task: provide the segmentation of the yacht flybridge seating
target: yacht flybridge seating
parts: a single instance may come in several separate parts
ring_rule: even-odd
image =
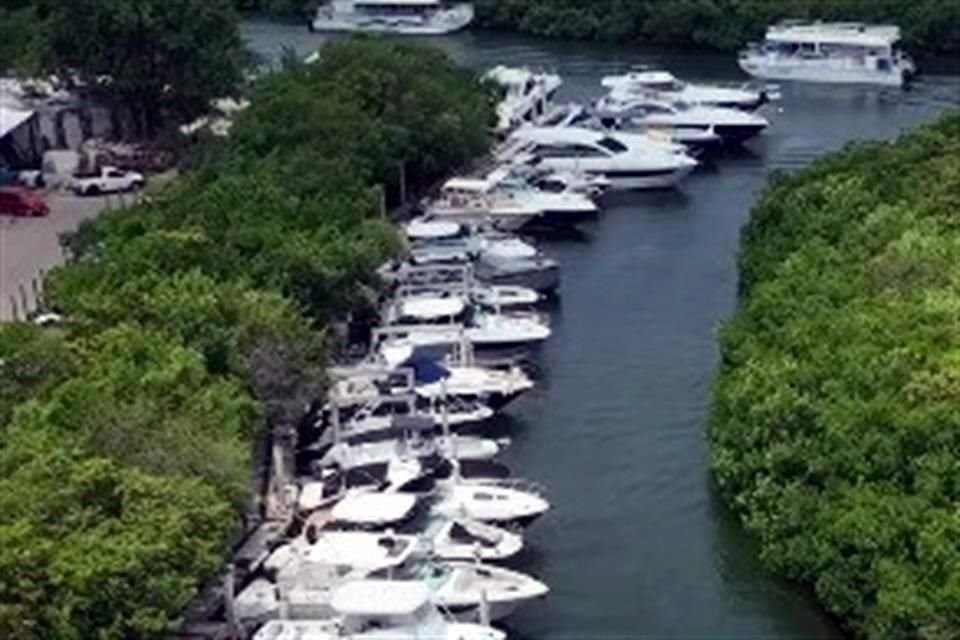
[[[740,67],[747,73],[758,78],[777,80],[792,80],[829,83],[867,84],[900,87],[915,73],[915,66],[910,57],[898,48],[901,36],[899,27],[887,25],[869,25],[861,23],[833,23],[788,21],[768,28],[764,43],[750,45],[738,55]]]
[[[318,8],[314,20],[309,24],[313,31],[355,31],[415,35],[439,35],[451,33],[464,28],[472,22],[474,15],[473,5],[468,3],[451,3],[444,0],[331,0]]]

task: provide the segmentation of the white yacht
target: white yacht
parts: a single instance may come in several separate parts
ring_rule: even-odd
[[[505,442],[465,435],[436,435],[437,428],[434,420],[421,416],[395,416],[391,428],[360,435],[346,437],[325,449],[317,464],[320,468],[333,466],[345,471],[388,464],[396,458],[422,460],[438,457],[457,460],[489,460],[497,456],[505,446]]]
[[[592,174],[598,174],[609,180],[612,189],[639,189],[664,188],[676,185],[698,165],[697,161],[670,143],[656,144],[646,136],[613,132],[600,132],[582,128],[581,127],[527,127],[519,129],[513,135],[529,144],[529,149],[540,165],[561,170],[580,170]]]
[[[681,81],[668,71],[660,70],[637,70],[621,75],[607,76],[601,79],[601,84],[611,92],[623,96],[653,94],[667,101],[712,106],[752,110],[757,108],[769,100],[768,92],[754,90],[747,87],[732,87],[709,84],[696,84]]]
[[[439,432],[441,420],[445,420],[450,429],[480,423],[494,416],[493,410],[476,397],[443,396],[439,393],[430,393],[433,388],[428,388],[427,392],[411,396],[401,396],[382,395],[373,400],[361,402],[346,412],[347,416],[341,419],[335,435],[329,415],[321,415],[316,425],[323,432],[317,443],[322,446],[333,443],[335,438],[354,439],[365,436],[375,439],[377,433],[396,432],[398,417],[410,416],[412,412],[426,420],[432,420]],[[375,392],[376,388],[368,388],[367,391]]]
[[[550,504],[545,497],[543,489],[534,483],[518,479],[464,479],[456,471],[450,479],[438,481],[432,495],[435,500],[432,507],[434,512],[453,517],[467,517],[477,521],[506,526],[518,525],[527,526],[544,514],[550,509]]]
[[[518,366],[498,369],[470,364],[445,362],[416,356],[411,346],[383,347],[371,364],[338,369],[343,375],[335,384],[338,400],[342,406],[353,401],[360,407],[372,396],[383,393],[396,394],[411,391],[418,396],[431,401],[447,398],[453,401],[448,407],[447,419],[451,427],[456,427],[457,418],[454,414],[459,401],[480,401],[480,406],[465,404],[466,414],[475,413],[481,421],[488,412],[479,407],[497,412],[518,397],[534,388],[534,381]],[[391,373],[371,370],[371,366],[376,367],[379,360],[381,368],[390,367]],[[442,405],[432,414],[435,420],[442,421]],[[412,373],[412,389],[405,388],[408,382],[406,372]],[[472,419],[464,419],[461,424],[470,424]]]
[[[503,94],[497,106],[498,123],[495,130],[502,133],[508,131],[525,122],[533,122],[547,113],[549,103],[562,84],[562,79],[557,74],[537,73],[525,68],[515,68],[499,65],[489,70],[483,78],[493,82],[501,87]]]
[[[382,539],[386,536],[409,537],[416,541],[416,553],[422,557],[440,558],[446,560],[502,560],[515,556],[523,547],[523,537],[518,533],[459,514],[452,516],[432,508],[430,501],[408,493],[375,493],[363,490],[352,490],[332,509],[332,521],[323,521],[322,530],[375,533]]]
[[[488,215],[505,230],[511,231],[530,225],[575,225],[598,214],[598,207],[589,197],[577,192],[562,192],[558,193],[543,191],[511,176],[507,168],[498,168],[483,178],[452,178],[443,187],[440,196],[425,207],[426,213],[436,219],[469,220]]]
[[[869,25],[861,23],[835,23],[788,21],[768,28],[764,43],[753,43],[740,53],[738,61],[741,68],[752,76],[765,79],[806,81],[828,83],[864,84],[900,87],[917,71],[910,57],[899,49],[901,35],[899,27],[887,25]]]
[[[413,640],[427,638],[439,640],[506,640],[506,633],[485,625],[453,622],[444,617],[432,601],[429,589],[422,582],[380,580],[360,580],[345,584],[334,591],[330,600],[330,606],[335,613],[334,617],[317,620],[271,620],[257,631],[252,640]]]
[[[522,605],[536,599],[545,597],[550,590],[545,584],[527,575],[500,567],[475,561],[441,562],[432,561],[422,562],[413,561],[395,569],[383,569],[370,576],[395,580],[421,582],[428,587],[433,602],[456,618],[465,621],[479,619],[478,610],[485,602],[489,609],[488,614],[491,620],[501,620],[511,615]]]
[[[754,137],[769,127],[769,121],[761,115],[738,109],[666,101],[649,96],[625,95],[613,92],[595,104],[596,115],[602,120],[626,129],[637,126],[646,131],[660,129],[683,140],[689,131],[688,141],[694,141],[704,134],[717,137],[724,143],[737,144]]]
[[[453,295],[425,295],[420,297],[400,300],[390,307],[384,317],[384,323],[397,329],[406,326],[410,327],[403,338],[386,344],[391,346],[404,345],[418,347],[457,345],[465,338],[477,350],[499,350],[521,348],[543,342],[552,334],[545,318],[538,314],[497,313],[477,308],[468,304],[464,297]],[[435,325],[424,331],[424,325]]]
[[[330,0],[319,7],[310,26],[313,31],[373,32],[412,35],[440,35],[454,32],[466,27],[474,18],[473,4],[462,2],[451,3],[444,0]]]

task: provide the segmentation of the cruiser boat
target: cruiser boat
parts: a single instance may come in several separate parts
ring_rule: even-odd
[[[473,5],[468,3],[450,3],[443,0],[330,0],[319,7],[310,26],[313,31],[373,32],[412,35],[439,35],[451,33],[464,28],[474,19]]]
[[[636,126],[646,130],[661,129],[679,136],[682,141],[685,131],[695,136],[704,133],[717,136],[725,143],[734,144],[743,142],[759,134],[769,126],[769,121],[757,114],[736,109],[666,101],[648,97],[612,93],[598,101],[595,107],[596,115],[603,121],[626,128]]]
[[[615,76],[602,77],[601,84],[612,93],[624,97],[635,95],[645,96],[652,94],[666,101],[720,107],[754,110],[769,100],[768,94],[764,91],[757,91],[745,87],[739,88],[707,84],[696,84],[681,81],[669,72],[661,70],[638,70]]]
[[[494,479],[486,478],[466,479],[459,476],[457,471],[450,479],[438,481],[433,491],[433,511],[452,517],[468,517],[475,520],[500,526],[527,526],[547,512],[551,507],[545,497],[543,489],[534,483],[517,479]]]
[[[337,434],[334,434],[328,415],[321,416],[317,425],[322,431],[317,444],[321,446],[331,444],[336,437],[348,439],[366,436],[376,438],[373,434],[397,429],[397,418],[404,419],[410,416],[412,410],[416,411],[416,415],[428,420],[433,420],[439,433],[441,420],[446,420],[447,425],[451,429],[479,423],[493,417],[494,411],[477,398],[445,397],[438,393],[429,393],[433,389],[428,389],[428,393],[412,396],[415,400],[411,402],[411,396],[398,396],[383,395],[373,401],[365,402],[345,412],[348,417],[341,419]]]
[[[698,163],[672,143],[655,144],[646,136],[613,132],[600,132],[578,127],[551,127],[523,128],[512,134],[528,143],[530,152],[542,166],[560,170],[581,170],[591,174],[598,174],[609,180],[612,189],[647,189],[673,187],[691,173]]]
[[[776,80],[791,80],[828,83],[863,84],[900,87],[917,71],[912,59],[898,48],[901,36],[899,27],[887,25],[869,25],[861,23],[835,23],[787,21],[768,28],[763,43],[752,43],[738,55],[739,66],[747,73],[758,78]]]
[[[336,615],[327,619],[304,620],[271,620],[257,631],[252,640],[414,640],[426,638],[441,640],[506,640],[506,633],[486,625],[454,622],[444,617],[432,601],[429,589],[422,582],[367,579],[350,582],[336,589],[329,600],[329,605]]]
[[[436,435],[437,425],[432,419],[421,416],[395,416],[391,428],[353,436],[347,436],[327,448],[315,466],[333,467],[346,471],[368,467],[374,467],[388,463],[395,458],[405,459],[428,460],[443,458],[458,460],[489,460],[497,456],[505,446],[504,442],[476,437],[459,435]]]
[[[541,191],[524,182],[512,178],[507,169],[496,169],[484,178],[455,178],[448,181],[442,189],[441,196],[426,207],[426,213],[436,219],[472,219],[487,215],[501,228],[510,231],[531,225],[574,225],[599,214],[595,203],[583,194],[572,192],[557,193]]]
[[[307,532],[290,543],[275,550],[263,564],[268,574],[274,576],[272,591],[265,589],[263,584],[255,584],[240,594],[238,601],[241,619],[270,619],[278,616],[282,605],[286,616],[292,619],[322,619],[336,614],[330,598],[336,588],[355,580],[380,578],[406,582],[421,582],[427,586],[433,603],[457,617],[475,619],[486,594],[490,619],[500,619],[509,615],[524,602],[546,595],[548,588],[538,581],[520,573],[481,563],[475,552],[472,561],[450,561],[431,555],[435,548],[432,544],[423,545],[419,536],[373,532],[326,530],[307,525]],[[487,530],[495,528],[475,523],[466,526]],[[460,526],[448,520],[447,525]]]
[[[563,82],[557,74],[536,73],[524,68],[514,68],[498,65],[484,74],[484,79],[494,82],[503,89],[503,96],[496,109],[498,118],[497,132],[505,132],[525,122],[532,122],[546,114],[548,105]]]
[[[362,532],[379,536],[381,540],[386,536],[416,540],[415,553],[422,557],[430,557],[448,560],[504,560],[514,556],[523,548],[523,537],[518,533],[462,515],[450,516],[432,508],[432,502],[409,493],[378,493],[362,490],[352,490],[332,510],[332,520],[323,523],[321,535],[328,531],[349,532]]]
[[[546,596],[549,590],[545,584],[527,575],[497,566],[476,562],[455,562],[413,561],[395,569],[386,569],[373,573],[371,577],[403,581],[421,582],[428,587],[433,602],[459,620],[476,620],[479,616],[478,611],[484,602],[489,608],[489,619],[501,620],[511,615],[523,604]]]
[[[471,306],[461,296],[425,295],[420,297],[401,300],[395,303],[385,315],[385,323],[396,330],[408,324],[411,328],[397,341],[386,343],[391,345],[404,344],[415,348],[459,344],[465,339],[478,351],[521,348],[542,342],[552,334],[544,317],[537,314],[526,314],[522,315],[491,312]],[[423,329],[424,325],[434,325],[427,330]],[[462,323],[461,327],[453,323]]]

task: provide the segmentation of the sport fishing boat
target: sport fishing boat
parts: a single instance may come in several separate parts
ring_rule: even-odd
[[[623,97],[652,94],[665,101],[749,110],[753,110],[770,100],[770,95],[764,90],[755,90],[748,87],[733,87],[711,84],[698,84],[681,81],[668,71],[662,70],[645,69],[602,78],[601,85],[612,93]]]
[[[758,78],[777,80],[791,80],[826,83],[861,84],[901,87],[915,74],[916,68],[912,59],[899,48],[901,33],[899,27],[888,25],[870,25],[862,23],[837,23],[786,21],[768,28],[763,43],[751,43],[739,54],[738,63],[746,73]]]
[[[461,30],[470,24],[474,17],[473,4],[462,2],[451,3],[444,0],[330,0],[319,7],[310,25],[312,31],[374,32],[407,35],[441,35]]]

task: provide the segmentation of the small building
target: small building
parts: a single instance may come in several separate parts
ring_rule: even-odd
[[[43,151],[38,119],[36,111],[29,109],[23,109],[6,104],[0,93],[0,165],[15,169],[36,168],[40,163]]]

